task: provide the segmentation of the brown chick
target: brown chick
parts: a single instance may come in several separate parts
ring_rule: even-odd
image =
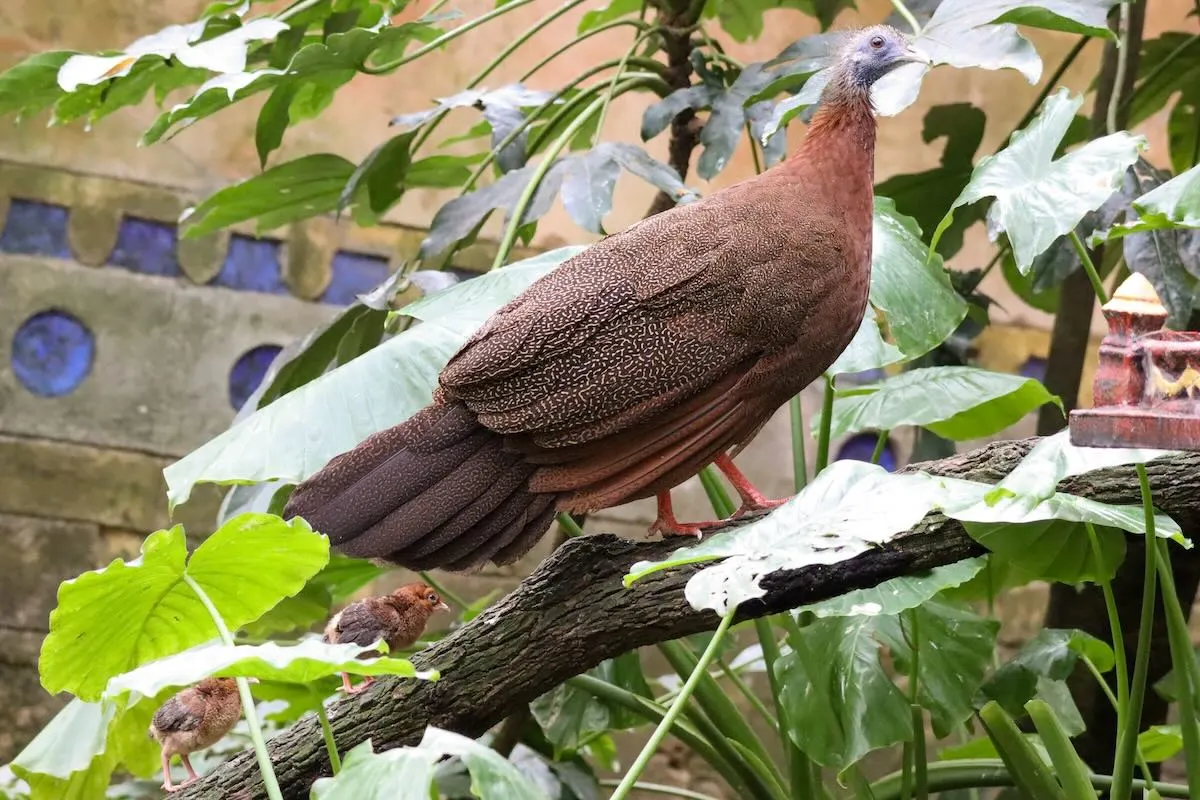
[[[449,607],[443,602],[437,592],[422,581],[400,587],[389,595],[368,598],[351,604],[332,617],[324,631],[324,641],[333,644],[351,643],[366,647],[381,639],[387,643],[390,653],[410,646],[421,636],[431,615],[436,611],[450,611]],[[353,686],[347,673],[342,673],[343,688],[349,695],[361,692],[374,682],[374,678],[368,675],[361,685]],[[374,657],[369,653],[363,653],[359,658]]]
[[[189,760],[190,753],[209,747],[229,733],[241,715],[242,705],[234,678],[205,678],[192,687],[180,691],[160,707],[153,716],[149,731],[150,735],[160,743],[164,781],[162,788],[169,792],[173,792],[196,781],[198,777]],[[188,777],[180,784],[173,784],[170,769],[170,760],[172,755],[179,755]]]

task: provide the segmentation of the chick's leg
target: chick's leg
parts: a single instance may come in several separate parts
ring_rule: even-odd
[[[376,680],[371,676],[364,676],[363,682],[357,686],[351,686],[350,681],[349,674],[343,673],[343,688],[347,694],[358,694],[367,689]]]
[[[734,519],[759,511],[770,510],[786,503],[788,499],[772,500],[763,495],[736,466],[727,454],[723,453],[715,459],[714,464],[727,478],[742,500],[742,504],[733,515]]]
[[[170,762],[170,757],[167,753],[165,747],[161,750],[161,759],[164,781],[162,788],[168,792],[174,792],[178,787],[172,782]]]
[[[180,789],[200,779],[190,763],[188,754],[182,753],[180,757],[187,773],[187,777],[182,784],[179,784]]]

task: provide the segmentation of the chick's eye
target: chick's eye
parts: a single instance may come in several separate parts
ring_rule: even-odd
[[[428,601],[433,602],[437,602],[438,598],[436,594],[431,593],[427,597]]]
[[[870,41],[871,47],[875,49],[879,49],[883,47],[885,43],[883,36],[874,36]]]

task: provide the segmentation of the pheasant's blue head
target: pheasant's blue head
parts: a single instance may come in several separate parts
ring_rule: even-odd
[[[842,54],[842,61],[851,83],[858,88],[867,88],[896,68],[908,63],[928,63],[928,58],[915,49],[904,34],[889,26],[879,25],[862,30],[852,36]]]

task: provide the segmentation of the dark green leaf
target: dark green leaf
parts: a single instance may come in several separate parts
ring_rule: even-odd
[[[457,188],[466,183],[472,172],[470,165],[482,160],[483,154],[468,156],[436,155],[411,162],[404,180],[405,184],[410,187],[441,188]]]
[[[259,618],[283,598],[296,594],[328,561],[328,541],[300,520],[286,522],[268,515],[246,514],[231,521],[209,536],[188,560],[183,527],[160,531],[145,539],[141,557],[135,563],[116,560],[102,570],[87,573],[60,587],[58,603],[50,618],[50,632],[43,644],[38,664],[43,684],[49,692],[69,691],[84,700],[97,699],[111,678],[148,662],[215,638],[218,632],[204,606],[184,580],[185,575],[203,588],[231,630]],[[272,568],[266,572],[257,566],[269,558]]]
[[[562,201],[565,209],[575,223],[586,230],[597,233],[603,233],[603,218],[611,209],[614,189],[621,165],[601,149],[595,149],[580,157],[573,159],[567,167],[562,186]]]
[[[1099,239],[1112,239],[1134,233],[1171,228],[1200,228],[1200,166],[1196,166],[1160,185],[1132,202],[1133,207],[1140,217],[1134,222],[1116,226],[1106,234],[1098,234],[1093,238],[1093,242]]]
[[[76,55],[75,51],[61,50],[39,53],[31,56],[0,73],[0,115],[15,114],[19,120],[51,106],[64,94],[58,84],[57,77],[60,68],[71,56]]]
[[[931,600],[897,617],[884,617],[879,620],[878,636],[891,650],[898,669],[911,677],[913,657],[912,642],[917,641],[919,657],[918,703],[930,712],[934,733],[943,739],[974,712],[972,702],[991,664],[999,622],[983,618],[966,608],[935,600]]]
[[[699,84],[675,91],[653,104],[647,107],[643,114],[640,133],[643,140],[647,141],[666,130],[676,115],[687,109],[698,110],[709,106],[715,92],[710,86]]]
[[[876,185],[877,194],[892,198],[898,212],[913,217],[928,237],[970,179],[974,157],[982,140],[986,117],[982,110],[968,103],[934,106],[925,116],[922,137],[927,144],[945,136],[946,142],[939,167],[920,173],[896,175]],[[983,218],[982,207],[972,206],[968,211],[958,214],[939,242],[939,254],[948,259],[961,249],[963,232],[973,224]]]
[[[1006,428],[1043,404],[1058,402],[1039,381],[1019,376],[992,372],[972,367],[931,367],[907,371],[873,386],[858,387],[840,394],[834,403],[831,436],[840,437],[854,432],[870,430],[889,430],[905,425],[921,425],[946,438],[959,441],[990,436]],[[815,415],[812,424],[816,430],[820,420]]]
[[[789,734],[794,743],[817,763],[840,772],[872,751],[911,739],[912,731],[908,703],[883,669],[879,660],[879,645],[874,637],[878,622],[875,617],[819,618],[789,638],[792,652],[776,661],[776,677],[782,688],[780,699],[789,719],[803,720],[804,724],[789,726]]]
[[[315,118],[331,104],[336,94],[337,90],[354,78],[356,71],[349,69],[343,70],[330,70],[317,74],[302,83],[290,105],[289,116],[292,124]]]
[[[1176,92],[1181,93],[1180,103],[1200,103],[1200,37],[1180,31],[1165,31],[1160,37],[1143,41],[1137,81],[1129,107],[1129,126],[1136,126],[1165,107]]]
[[[983,696],[996,701],[1011,714],[1017,717],[1023,716],[1025,703],[1039,694],[1055,699],[1053,690],[1043,685],[1039,692],[1039,681],[1064,682],[1072,674],[1081,655],[1086,656],[1102,671],[1111,670],[1115,662],[1112,649],[1105,643],[1080,630],[1044,629],[1024,645],[1014,658],[999,668],[981,687]],[[1047,700],[1054,706],[1063,704]]]
[[[1011,249],[1007,249],[1001,257],[1000,265],[1002,274],[1008,285],[1019,298],[1034,308],[1053,314],[1057,312],[1060,292],[1058,284],[1048,284],[1046,289],[1038,289],[1034,287],[1035,276],[1047,276],[1045,260],[1049,254],[1059,255],[1067,251],[1052,245],[1051,249],[1034,260],[1033,267],[1028,275],[1021,273],[1017,268]],[[1072,266],[1080,266],[1076,256]],[[1073,249],[1069,256],[1074,257]]]
[[[958,586],[972,579],[984,567],[985,557],[976,557],[927,571],[887,580],[873,588],[855,590],[830,599],[797,608],[797,612],[811,612],[818,617],[866,615],[870,616],[894,615],[920,605],[947,588]]]
[[[1074,230],[1088,212],[1100,207],[1120,186],[1126,169],[1135,162],[1145,143],[1144,138],[1121,132],[1094,140],[1056,161],[1050,159],[1084,98],[1070,96],[1065,88],[1049,96],[1041,110],[1027,128],[1014,134],[1009,147],[981,161],[974,170],[970,181],[932,237],[935,244],[953,219],[953,209],[989,197],[995,198],[988,212],[989,230],[1006,232],[1012,244],[1017,268],[1028,273],[1034,258],[1048,248],[1054,240]]]
[[[1171,112],[1168,122],[1168,144],[1173,170],[1177,173],[1182,173],[1192,166],[1200,151],[1200,95],[1195,98],[1181,98]]]
[[[186,237],[193,238],[248,220],[257,220],[256,230],[261,233],[298,220],[330,212],[336,209],[341,191],[356,169],[351,162],[333,154],[316,154],[277,165],[250,179],[218,191],[196,206],[184,219]]]
[[[380,216],[403,195],[405,184],[405,177],[411,161],[410,147],[416,133],[409,131],[393,137],[373,150],[354,170],[341,190],[337,205],[340,211],[355,202],[361,203],[365,200],[366,209],[374,219]]]
[[[255,140],[261,168],[265,168],[269,154],[281,145],[284,133],[289,123],[289,108],[299,86],[297,82],[289,82],[278,85],[273,91],[261,108],[256,125]]]
[[[1144,275],[1154,286],[1168,313],[1167,326],[1178,330],[1186,328],[1194,308],[1200,281],[1200,230],[1190,230],[1163,227],[1125,236],[1122,243],[1126,264],[1131,271]],[[1134,172],[1141,197],[1135,203],[1147,209],[1147,196],[1154,203],[1153,191],[1168,182],[1169,176],[1147,164],[1140,163]],[[1193,190],[1195,197],[1195,224],[1200,227],[1200,169]],[[1132,212],[1131,218],[1136,219],[1138,213]]]

